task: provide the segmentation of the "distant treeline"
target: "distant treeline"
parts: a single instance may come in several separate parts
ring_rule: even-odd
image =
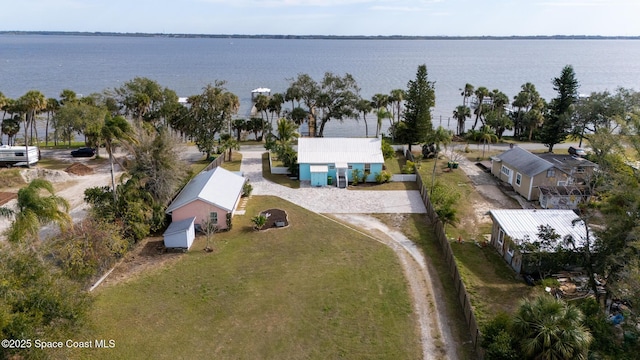
[[[260,39],[320,39],[343,40],[614,40],[618,39],[627,40],[640,40],[640,36],[608,36],[586,35],[561,35],[503,36],[418,36],[396,35],[379,35],[375,36],[359,35],[271,35],[267,34],[257,35],[227,34],[183,34],[161,33],[130,33],[108,32],[84,32],[62,31],[0,31],[0,35],[61,35],[84,36],[112,36],[135,37],[158,37],[181,38],[237,38]]]

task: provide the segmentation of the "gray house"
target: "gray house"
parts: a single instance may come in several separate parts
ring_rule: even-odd
[[[491,173],[502,181],[511,185],[517,193],[521,195],[529,201],[538,199],[539,192],[537,187],[542,186],[552,186],[556,185],[558,173],[552,163],[539,157],[520,147],[513,147],[513,148],[499,155],[492,157]]]

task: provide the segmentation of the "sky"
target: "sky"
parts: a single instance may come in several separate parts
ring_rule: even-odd
[[[190,34],[288,35],[389,35],[446,36],[576,35],[640,36],[640,0],[240,0],[3,0],[0,9],[0,31],[62,31],[167,33]]]

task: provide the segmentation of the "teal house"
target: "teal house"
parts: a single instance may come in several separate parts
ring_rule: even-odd
[[[374,182],[377,174],[383,170],[384,159],[381,148],[381,139],[375,138],[299,138],[298,145],[299,180],[304,181],[310,181],[312,186],[334,186],[345,188],[353,179],[356,169],[361,179],[366,176],[365,181]]]

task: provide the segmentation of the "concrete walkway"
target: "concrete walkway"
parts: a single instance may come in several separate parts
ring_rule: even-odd
[[[271,195],[279,197],[312,211],[319,213],[425,213],[426,209],[417,190],[403,191],[350,190],[333,187],[325,187],[319,188],[303,186],[297,190],[276,184],[263,178],[262,173],[262,155],[265,151],[249,151],[242,149],[242,156],[241,171],[249,180],[253,187],[253,195]]]

